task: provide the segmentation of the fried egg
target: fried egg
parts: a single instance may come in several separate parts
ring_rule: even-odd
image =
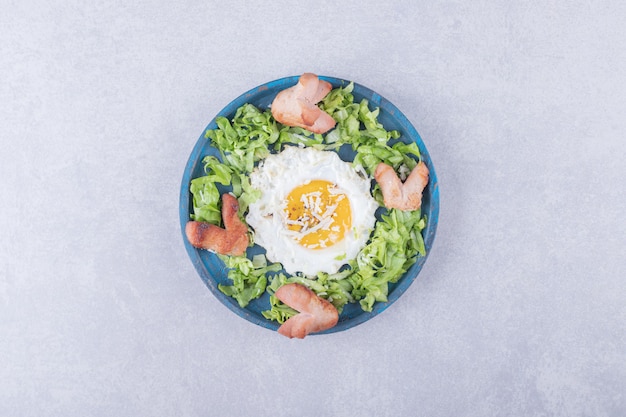
[[[250,205],[246,220],[254,230],[254,241],[267,250],[266,257],[273,262],[280,262],[287,273],[293,274],[300,272],[309,277],[319,272],[334,273],[350,260],[355,258],[367,242],[375,224],[375,211],[379,206],[370,193],[371,180],[364,174],[358,173],[349,163],[342,161],[335,152],[290,146],[279,153],[270,155],[261,162],[250,175],[250,182],[253,188],[261,190],[261,197]]]

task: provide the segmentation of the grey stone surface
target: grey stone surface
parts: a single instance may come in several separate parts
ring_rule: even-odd
[[[0,24],[0,416],[370,416],[626,416],[626,221],[626,163],[626,39],[623,23],[626,7],[619,1],[577,2],[425,2],[323,1],[304,6],[291,2],[197,1],[89,2],[5,1]],[[292,341],[240,319],[218,302],[199,279],[185,252],[178,222],[178,195],[185,162],[202,129],[227,102],[260,83],[306,71],[351,79],[379,92],[401,109],[419,130],[435,163],[441,190],[441,212],[437,240],[423,272],[398,302],[374,319],[343,333]]]

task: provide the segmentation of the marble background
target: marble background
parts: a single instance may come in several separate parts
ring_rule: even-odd
[[[3,1],[0,30],[0,416],[514,416],[626,416],[626,185],[626,72],[625,4],[619,1],[473,1],[424,2],[324,1],[304,5],[289,1]],[[347,332],[291,341],[239,318],[217,301],[198,277],[184,250],[178,219],[178,195],[184,166],[195,142],[210,119],[233,98],[258,84],[307,71],[351,79],[380,93],[402,110],[421,134],[435,163],[442,195],[438,236],[424,270],[402,298],[381,315]]]

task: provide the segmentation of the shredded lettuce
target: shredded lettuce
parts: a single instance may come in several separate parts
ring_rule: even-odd
[[[248,176],[256,164],[273,152],[279,152],[288,144],[313,147],[323,150],[336,150],[345,145],[350,146],[355,153],[352,165],[372,176],[378,164],[382,162],[389,164],[402,176],[414,168],[421,156],[417,144],[401,142],[398,130],[387,131],[378,120],[379,109],[370,109],[367,99],[355,103],[353,93],[354,84],[350,83],[344,87],[334,88],[318,105],[336,120],[336,127],[325,135],[314,134],[303,128],[284,126],[274,120],[269,109],[263,111],[250,104],[242,105],[231,120],[224,117],[216,118],[217,128],[206,130],[205,136],[220,153],[220,158],[208,155],[203,161],[206,175],[192,180],[190,188],[193,198],[193,210],[192,219],[221,225],[220,192],[230,191],[237,197],[240,205],[239,216],[244,216],[250,203],[259,198],[261,190],[252,189]],[[427,221],[420,210],[404,211],[393,209],[385,211],[377,222],[368,242],[355,259],[348,262],[343,269],[334,274],[318,273],[316,277],[284,274],[279,263],[268,263],[264,255],[234,257],[219,255],[227,268],[231,285],[217,285],[221,292],[236,299],[242,308],[266,292],[270,295],[270,308],[262,313],[265,318],[282,323],[297,312],[279,301],[273,293],[285,283],[300,283],[331,302],[341,312],[345,304],[358,302],[362,310],[371,311],[375,303],[387,301],[389,284],[397,282],[416,260],[418,256],[426,256],[422,233]],[[376,183],[371,192],[382,207],[382,195]]]
[[[191,216],[192,220],[209,222],[221,226],[220,193],[218,189],[217,184],[227,185],[231,183],[233,171],[226,165],[222,163],[214,156],[206,156],[203,161],[205,171],[207,175],[192,179],[190,185],[190,191],[193,197],[193,213]]]
[[[387,302],[388,283],[395,283],[410,267],[415,262],[417,255],[424,256],[425,252],[421,231],[425,227],[426,219],[422,217],[420,210],[410,211],[403,211],[392,209],[378,221],[369,242],[358,255],[356,265],[355,272],[347,278],[353,286],[352,295],[360,301],[361,307],[364,311],[371,311],[375,301]]]
[[[222,160],[236,171],[242,173],[248,173],[252,171],[255,162],[268,156],[270,151],[268,145],[273,144],[279,137],[278,126],[268,111],[263,112],[250,104],[245,104],[237,110],[232,122],[223,116],[216,119],[217,129],[210,129],[205,132],[205,137],[212,140],[213,145],[221,152]]]
[[[234,283],[231,285],[218,284],[218,287],[223,293],[236,299],[239,305],[243,308],[248,305],[250,301],[259,297],[265,292],[269,273],[281,271],[282,267],[279,263],[273,263],[268,265],[265,261],[259,262],[259,255],[252,259],[252,260],[244,256],[232,256],[218,255],[224,262],[228,269],[228,278]],[[262,255],[262,259],[266,258]]]

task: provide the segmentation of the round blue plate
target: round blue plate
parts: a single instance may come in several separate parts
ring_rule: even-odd
[[[211,252],[194,248],[188,241],[185,235],[185,226],[193,209],[192,200],[189,188],[192,179],[205,175],[202,160],[206,155],[218,155],[217,151],[204,136],[205,130],[218,128],[214,119],[221,116],[231,119],[239,107],[246,103],[250,103],[261,109],[267,109],[278,92],[296,84],[300,76],[291,76],[263,84],[241,95],[226,106],[208,125],[202,133],[192,151],[184,170],[180,195],[180,225],[184,243],[188,254],[196,270],[206,285],[221,302],[238,315],[253,323],[276,331],[280,324],[263,318],[262,311],[269,309],[269,295],[266,293],[242,309],[236,300],[223,294],[218,288],[218,284],[231,285],[225,266],[221,260]],[[401,134],[401,140],[408,142],[415,141],[421,152],[422,158],[430,170],[430,178],[428,186],[423,195],[422,211],[427,217],[427,225],[423,232],[427,256],[418,258],[416,262],[398,282],[389,285],[388,301],[375,303],[372,312],[363,312],[358,303],[349,304],[344,307],[336,326],[322,333],[331,333],[345,330],[367,321],[383,311],[399,298],[419,274],[433,245],[438,221],[439,209],[439,192],[437,178],[431,158],[419,134],[406,117],[390,102],[375,92],[354,82],[353,94],[356,102],[360,102],[364,98],[368,100],[371,109],[380,108],[378,119],[387,130],[398,130]],[[350,81],[332,77],[320,76],[320,78],[331,83],[334,88],[348,85]]]

